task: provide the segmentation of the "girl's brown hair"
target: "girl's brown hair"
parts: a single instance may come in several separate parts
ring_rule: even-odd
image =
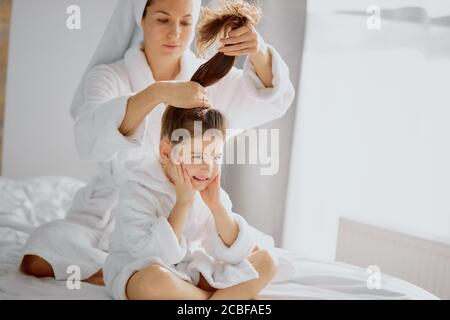
[[[201,57],[206,49],[210,47],[215,41],[220,34],[227,34],[231,30],[245,25],[249,23],[255,25],[259,22],[261,15],[260,8],[243,0],[225,1],[221,8],[217,10],[213,10],[203,7],[199,19],[197,27],[197,37],[196,44],[197,52]],[[174,131],[178,129],[186,129],[194,136],[194,122],[199,120],[202,124],[202,132],[211,129],[218,129],[225,137],[225,120],[221,113],[215,109],[204,107],[200,107],[189,109],[183,109],[172,106],[168,106],[163,115],[162,119],[161,140],[165,137],[170,139]],[[209,60],[198,68],[190,80],[196,82],[205,87],[209,86],[214,84],[227,75],[234,65],[236,58],[235,56],[226,56],[222,52],[218,52]],[[180,142],[178,141],[171,141],[174,143]]]

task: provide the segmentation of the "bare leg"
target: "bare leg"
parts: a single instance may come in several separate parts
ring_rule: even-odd
[[[133,274],[128,281],[126,288],[126,294],[129,300],[180,300],[206,300],[210,297],[212,293],[198,287],[178,277],[168,270],[158,264],[154,264],[140,270]]]
[[[34,255],[25,255],[22,261],[21,270],[25,273],[39,278],[44,277],[55,277],[53,269],[51,265],[44,259],[38,256]],[[103,278],[102,270],[100,269],[99,271],[90,277],[82,281],[97,285],[104,285]]]
[[[156,300],[160,299],[167,300],[203,300],[214,299],[218,300],[239,299],[254,299],[259,292],[266,286],[275,275],[276,271],[276,266],[271,256],[265,250],[255,251],[247,257],[261,276],[257,279],[253,279],[225,289],[216,289],[211,287],[201,275],[198,287],[188,282],[181,279],[168,270],[161,266],[156,264],[147,267],[133,274],[128,281],[126,289],[126,294],[129,300]]]

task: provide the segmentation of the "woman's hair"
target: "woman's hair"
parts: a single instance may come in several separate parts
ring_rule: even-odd
[[[220,9],[214,10],[203,7],[197,27],[197,37],[196,44],[197,52],[201,57],[206,49],[210,47],[221,33],[227,34],[231,30],[245,25],[248,23],[255,25],[259,22],[261,15],[259,7],[242,0],[235,0],[231,1],[226,1]],[[174,131],[178,129],[187,129],[193,137],[194,133],[194,122],[199,120],[202,124],[202,133],[209,129],[214,129],[219,130],[225,137],[225,132],[226,126],[224,117],[218,110],[206,107],[200,107],[189,109],[183,109],[172,106],[168,106],[163,115],[162,119],[161,140],[165,137],[171,138]],[[210,59],[205,63],[200,66],[191,79],[204,87],[206,87],[214,84],[227,75],[234,65],[236,58],[235,56],[226,56],[222,52],[218,52]],[[182,141],[171,141],[177,143]]]
[[[147,14],[147,10],[150,5],[151,7],[151,5],[153,1],[154,0],[148,0],[145,6],[143,13],[142,19],[144,19],[145,18]]]

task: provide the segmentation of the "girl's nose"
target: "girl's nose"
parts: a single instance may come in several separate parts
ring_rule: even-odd
[[[211,174],[213,170],[214,164],[211,162],[204,161],[203,165],[203,169],[206,173]]]

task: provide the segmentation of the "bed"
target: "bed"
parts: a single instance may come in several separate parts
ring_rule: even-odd
[[[0,176],[0,299],[110,299],[103,287],[97,286],[82,282],[80,289],[69,289],[65,281],[57,281],[51,278],[35,278],[21,273],[17,268],[21,253],[21,249],[29,234],[40,224],[64,217],[66,211],[77,189],[83,186],[84,182],[68,177],[49,176],[22,180],[12,180]],[[369,276],[365,269],[348,264],[331,261],[319,261],[282,248],[276,248],[276,252],[280,259],[279,272],[272,282],[258,295],[258,299],[385,299],[393,300],[403,299],[437,299],[437,297],[423,289],[403,280],[385,274],[381,275],[380,289],[370,289],[367,283]]]

